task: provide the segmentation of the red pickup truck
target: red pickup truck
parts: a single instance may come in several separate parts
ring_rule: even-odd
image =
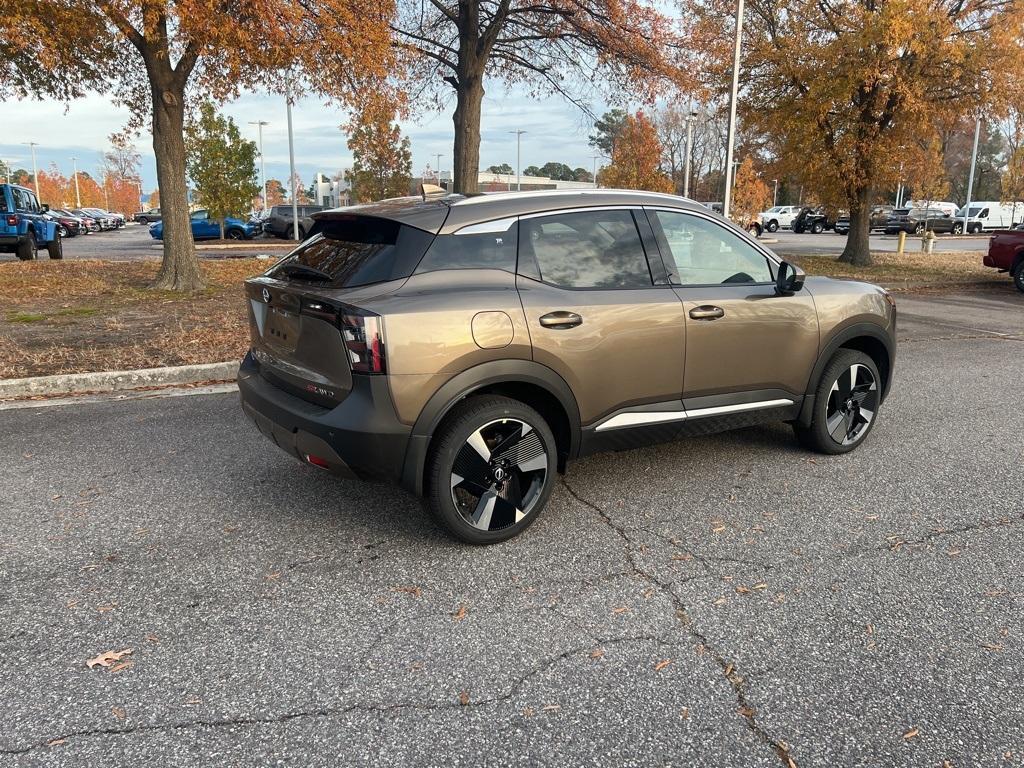
[[[983,261],[984,265],[998,269],[1002,272],[1010,272],[1019,291],[1024,292],[1024,223],[1011,231],[998,231],[991,237],[988,252]]]

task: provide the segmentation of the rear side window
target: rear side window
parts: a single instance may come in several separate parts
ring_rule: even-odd
[[[283,280],[300,280],[338,288],[353,287],[408,277],[421,259],[434,238],[432,234],[391,220],[355,215],[340,219],[321,220],[317,224],[319,233],[294,251],[267,272],[268,276]]]
[[[5,213],[9,212],[7,200],[7,188],[0,186],[0,213]]]
[[[582,211],[520,220],[519,273],[560,287],[608,289],[649,287],[653,283],[639,234],[631,212],[627,210],[608,210],[604,211]]]
[[[514,218],[467,227],[455,234],[441,235],[435,238],[416,271],[418,273],[455,269],[497,269],[515,273],[517,246],[517,223]]]

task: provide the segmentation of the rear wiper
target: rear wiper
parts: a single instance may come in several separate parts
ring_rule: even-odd
[[[280,268],[287,276],[302,279],[330,281],[334,277],[326,272],[310,266],[293,262],[283,264]]]

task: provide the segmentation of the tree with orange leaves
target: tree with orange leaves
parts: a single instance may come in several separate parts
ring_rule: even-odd
[[[508,84],[525,84],[536,93],[555,93],[582,107],[582,95],[603,89],[614,98],[654,102],[667,86],[692,85],[690,70],[681,66],[683,43],[680,19],[666,12],[657,0],[432,0],[425,2],[406,0],[399,2],[395,28],[398,46],[408,54],[409,81],[444,102],[454,92],[454,191],[476,192],[478,181],[481,109],[485,77]]]
[[[400,127],[392,121],[394,117],[394,110],[381,104],[374,104],[355,115],[346,128],[349,134],[347,144],[353,155],[353,166],[346,176],[352,188],[353,199],[361,203],[407,195],[411,184],[412,166],[410,139],[402,137]]]
[[[187,193],[184,133],[186,105],[197,92],[218,102],[237,95],[241,88],[273,89],[292,98],[310,90],[346,103],[357,102],[367,91],[379,91],[393,64],[389,23],[395,9],[389,0],[262,0],[241,3],[223,0],[0,0],[0,96],[50,96],[69,100],[90,89],[111,93],[131,110],[130,132],[148,126],[152,133],[163,216],[163,261],[153,287],[192,292],[204,285],[192,241]]]
[[[71,201],[68,196],[69,187],[68,179],[61,174],[56,163],[51,163],[49,171],[39,171],[39,200],[55,208],[61,208],[69,205]]]
[[[641,110],[634,115],[627,115],[615,142],[610,164],[599,171],[598,180],[601,186],[614,188],[633,189],[669,193],[673,192],[673,183],[660,169],[662,148],[654,125]]]
[[[736,172],[730,216],[745,226],[749,225],[757,214],[767,208],[772,199],[772,192],[755,170],[752,158],[748,156],[740,164]]]
[[[926,146],[956,116],[975,115],[981,110],[999,113],[1013,102],[1013,86],[1024,74],[1024,48],[1021,37],[1024,0],[892,0],[852,0],[839,4],[814,0],[750,0],[743,32],[740,115],[745,128],[765,137],[777,160],[778,171],[815,189],[824,204],[850,209],[850,233],[840,260],[858,265],[870,264],[869,238],[870,215],[877,193],[900,182],[900,163],[923,142]],[[701,60],[710,64],[707,81],[727,84],[732,62],[733,27],[733,0],[684,0],[684,11],[697,19],[695,49],[710,54]]]

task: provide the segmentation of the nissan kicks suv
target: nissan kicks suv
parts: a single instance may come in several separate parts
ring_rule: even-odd
[[[472,543],[493,543],[519,534],[537,518],[569,462],[595,452],[621,449],[771,421],[790,422],[803,446],[829,454],[845,453],[860,445],[871,431],[894,374],[895,308],[889,293],[871,284],[805,276],[717,214],[684,198],[643,192],[591,190],[406,198],[318,213],[313,235],[264,274],[245,282],[252,343],[238,373],[242,406],[264,435],[298,460],[345,477],[385,479],[425,497],[430,510],[453,535]]]

